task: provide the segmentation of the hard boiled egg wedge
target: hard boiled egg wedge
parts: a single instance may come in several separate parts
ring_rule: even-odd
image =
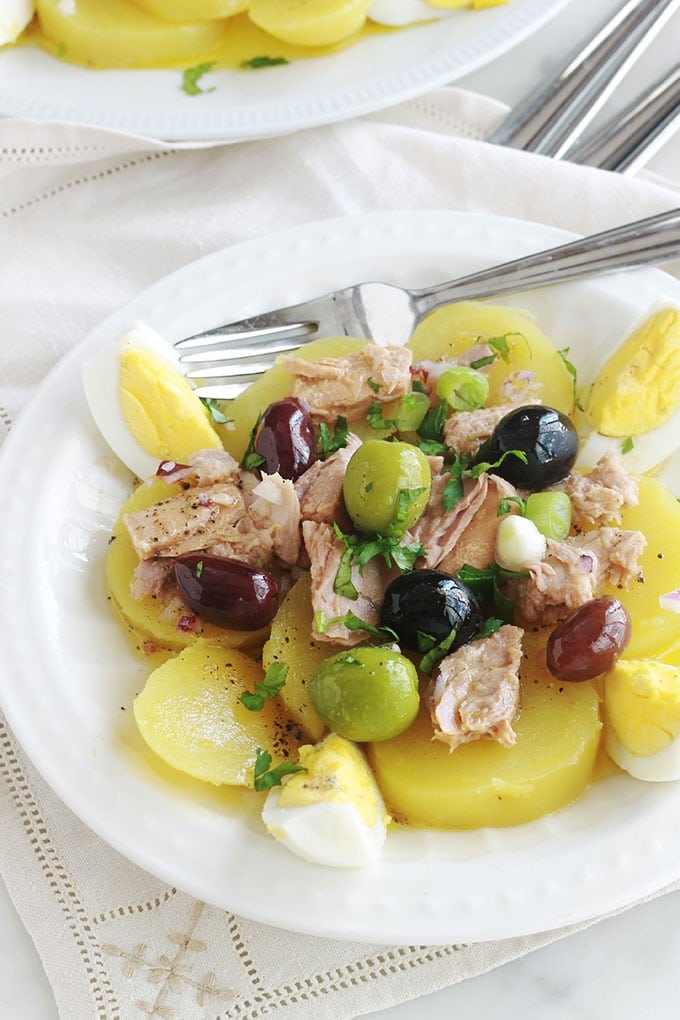
[[[604,453],[612,452],[622,456],[624,466],[629,473],[642,474],[658,466],[680,447],[680,310],[666,308],[651,315],[612,355],[594,380],[583,400],[587,425],[576,467],[591,468]]]
[[[0,0],[0,46],[14,42],[31,21],[35,12],[35,3],[31,0]]]
[[[201,449],[222,447],[220,439],[210,422],[207,411],[182,374],[178,357],[170,343],[143,322],[133,324],[117,341],[102,350],[83,366],[83,379],[86,399],[93,417],[105,440],[123,463],[141,480],[155,474],[159,461],[170,460],[185,464],[190,455]]]
[[[680,779],[680,668],[653,660],[619,660],[605,680],[605,703],[607,719],[605,734],[605,745],[607,752],[614,762],[637,779],[648,781],[671,781]]]
[[[376,23],[391,26],[402,26],[422,21],[428,21],[449,16],[451,12],[443,9],[436,10],[427,0],[374,0],[369,11],[369,19]]]
[[[289,849],[310,862],[336,867],[359,867],[369,865],[379,860],[386,835],[386,825],[389,819],[372,773],[362,753],[356,744],[332,733],[319,744],[301,746],[299,763],[306,770],[287,776],[282,786],[269,790],[261,815],[269,833]]]

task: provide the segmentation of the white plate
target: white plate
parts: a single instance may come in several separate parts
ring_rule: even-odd
[[[167,140],[238,140],[267,137],[365,114],[414,97],[475,70],[523,40],[567,4],[568,0],[511,0],[508,5],[477,12],[461,11],[444,21],[414,27],[399,32],[370,37],[339,53],[253,72],[219,71],[210,76],[217,90],[193,97],[182,94],[180,70],[89,70],[63,63],[40,51],[21,47],[0,52],[0,115],[94,125]]]
[[[377,214],[313,224],[224,250],[192,264],[155,285],[96,329],[46,380],[1,452],[0,619],[3,655],[0,700],[17,737],[42,774],[74,812],[114,847],[149,871],[204,900],[267,923],[321,935],[399,944],[484,940],[524,934],[582,920],[631,902],[680,876],[680,784],[643,784],[621,775],[599,783],[571,808],[518,828],[457,833],[405,830],[390,833],[382,863],[368,870],[342,871],[307,865],[265,835],[251,796],[219,792],[154,765],[136,733],[129,706],[143,679],[143,669],[112,616],[104,594],[103,565],[109,531],[130,480],[104,446],[86,410],[79,377],[82,361],[139,317],[172,338],[223,320],[369,278],[423,285],[568,239],[566,233],[515,220],[470,214],[410,212]],[[658,297],[680,304],[680,283],[650,268],[626,275],[531,292],[514,303],[531,307],[558,347],[570,346],[572,360],[592,367]]]

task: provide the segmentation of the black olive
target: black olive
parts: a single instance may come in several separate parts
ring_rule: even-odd
[[[381,611],[380,625],[391,629],[398,635],[400,643],[405,647],[415,651],[423,649],[418,633],[430,636],[438,643],[449,637],[452,630],[456,630],[456,637],[450,647],[450,652],[471,640],[479,631],[483,623],[483,615],[477,599],[467,586],[451,575],[437,570],[417,570],[398,577],[387,587]]]
[[[535,491],[543,489],[565,478],[570,472],[575,462],[579,445],[577,432],[570,419],[556,409],[542,405],[526,405],[514,409],[502,418],[485,444],[478,458],[495,464],[507,451],[518,450],[525,454],[527,462],[511,454],[505,457],[500,465],[493,468],[493,472],[518,487]]]
[[[263,470],[270,475],[277,472],[285,479],[295,480],[311,466],[316,459],[316,442],[313,424],[308,407],[304,402],[294,397],[287,397],[269,405],[262,417],[254,443],[254,450],[265,459]]]

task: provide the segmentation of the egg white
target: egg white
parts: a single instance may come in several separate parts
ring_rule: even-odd
[[[644,434],[631,436],[632,448],[627,452],[623,453],[624,438],[605,436],[595,431],[591,432],[582,440],[575,467],[586,469],[592,468],[601,456],[608,452],[617,454],[622,457],[624,467],[630,474],[643,474],[659,466],[680,448],[680,409],[666,423]]]
[[[645,756],[639,756],[632,753],[621,743],[612,727],[608,725],[605,735],[605,745],[607,753],[616,764],[635,778],[645,781],[654,782],[676,781],[680,779],[680,736],[674,738],[670,744],[659,752]]]
[[[282,807],[278,803],[282,788],[276,787],[269,791],[262,812],[262,818],[270,834],[290,850],[309,862],[335,867],[360,867],[369,865],[378,861],[386,838],[385,809],[379,798],[376,822],[372,827],[367,825],[354,804],[325,801],[296,806]]]
[[[103,437],[114,452],[132,473],[142,480],[154,475],[158,465],[158,458],[147,452],[137,441],[131,432],[121,409],[119,395],[120,361],[122,351],[128,346],[145,348],[162,358],[176,371],[181,372],[179,357],[170,343],[150,327],[142,322],[136,322],[112,344],[108,345],[84,364],[82,373],[85,395],[91,413]]]
[[[374,22],[390,26],[402,26],[421,21],[427,21],[450,16],[453,10],[433,7],[427,0],[375,0],[369,11],[368,17]]]
[[[35,3],[31,0],[0,0],[0,46],[14,42],[31,21],[35,12]]]

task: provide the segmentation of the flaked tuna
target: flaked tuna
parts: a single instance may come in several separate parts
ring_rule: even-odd
[[[528,567],[528,577],[511,583],[517,611],[520,617],[527,622],[554,622],[564,618],[598,594],[603,585],[608,584],[626,587],[639,573],[639,559],[647,542],[640,532],[609,528],[601,528],[561,542],[549,539],[545,559]]]
[[[623,508],[638,506],[638,482],[626,472],[621,458],[616,454],[609,452],[601,456],[589,474],[573,472],[562,482],[553,487],[568,494],[572,504],[572,521],[578,527],[608,524],[620,524]]]
[[[410,390],[411,380],[410,368],[412,357],[410,350],[397,346],[382,346],[367,344],[364,348],[347,356],[310,361],[292,356],[285,356],[279,359],[279,365],[293,376],[292,394],[306,402],[314,420],[333,423],[341,416],[352,422],[365,417],[371,404],[389,402],[404,395]]]
[[[351,433],[347,437],[346,446],[334,452],[324,461],[318,460],[295,481],[295,488],[299,501],[302,520],[308,520],[320,523],[332,523],[337,520],[343,508],[342,490],[344,477],[349,460],[362,443],[359,437]]]
[[[285,563],[292,566],[298,562],[301,550],[300,503],[292,480],[282,478],[278,473],[264,475],[261,481],[251,490],[252,501],[248,507],[248,514],[258,530],[271,530],[274,554]]]
[[[315,640],[331,642],[342,646],[352,646],[366,639],[364,631],[351,631],[340,621],[350,612],[366,623],[376,627],[379,620],[379,612],[385,589],[393,574],[380,558],[375,558],[367,562],[361,574],[357,567],[352,568],[351,578],[358,597],[353,599],[335,592],[334,585],[345,546],[329,524],[304,521],[302,527],[304,541],[311,565],[311,599],[314,616],[312,636]]]
[[[428,704],[434,728],[433,738],[445,742],[452,751],[461,744],[484,738],[495,740],[507,748],[515,744],[516,737],[511,725],[519,706],[519,671],[521,660],[521,643],[523,631],[517,627],[506,625],[491,635],[471,641],[443,659],[439,664],[428,693]]]
[[[536,404],[541,401],[535,399],[519,400],[489,407],[480,408],[476,410],[455,412],[449,416],[444,426],[443,434],[444,442],[458,453],[468,452],[474,456],[485,441],[489,438],[500,421],[515,408],[529,404]]]

